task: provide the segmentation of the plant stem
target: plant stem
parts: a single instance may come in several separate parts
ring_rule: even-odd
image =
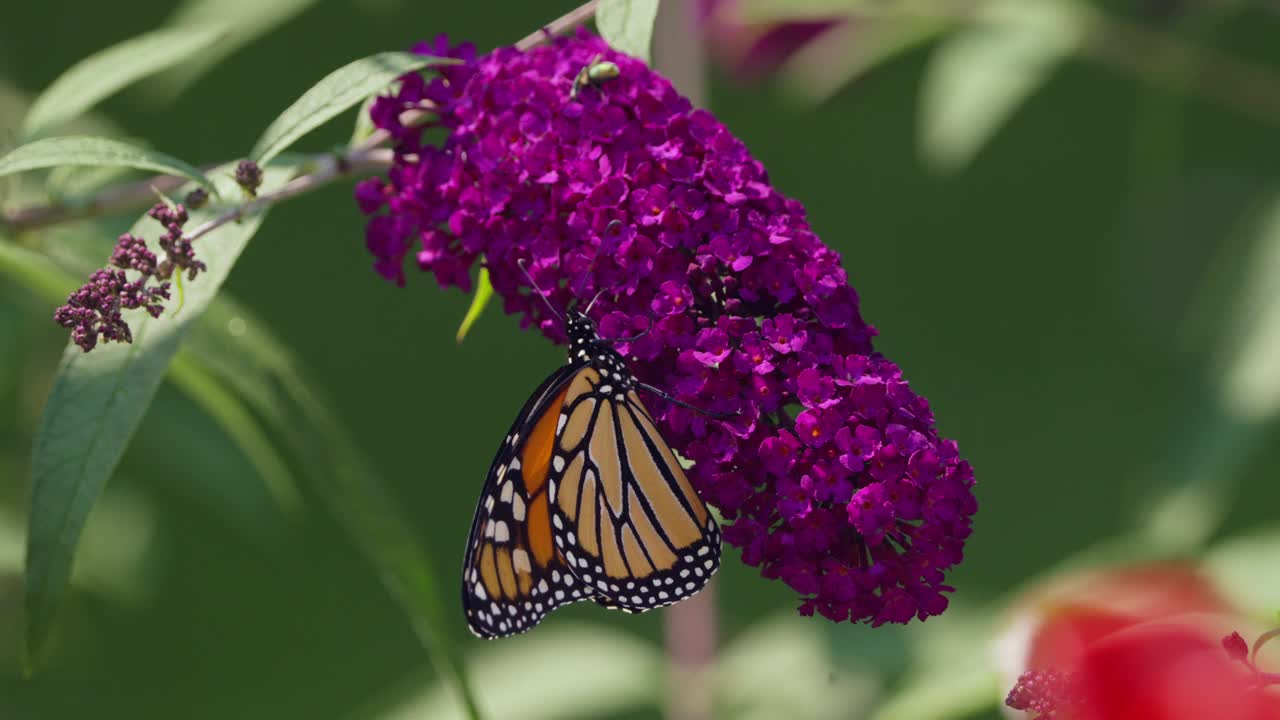
[[[231,209],[191,230],[184,238],[193,241],[232,221],[237,221],[280,202],[312,191],[344,176],[372,172],[389,166],[394,153],[389,149],[375,148],[376,149],[357,150],[338,155],[321,156],[316,163],[318,167],[311,172],[298,176],[277,190],[264,194]]]
[[[667,677],[665,711],[666,720],[711,720],[714,716],[714,676],[717,638],[716,582],[713,577],[699,593],[667,608],[664,615],[664,637]]]
[[[717,612],[714,577],[699,593],[667,608],[663,613],[667,679],[665,713],[667,720],[710,720],[714,715],[714,676],[717,636]],[[705,107],[707,103],[706,62],[705,49],[695,13],[696,7],[693,2],[661,2],[654,30],[652,51],[655,69],[670,78],[674,85],[697,106]]]
[[[154,202],[157,192],[168,194],[190,182],[189,178],[180,176],[160,175],[145,180],[127,183],[106,188],[84,203],[73,206],[55,203],[37,205],[5,210],[0,218],[3,225],[15,232],[31,230],[74,220],[114,214],[137,208],[149,202]]]
[[[1126,70],[1142,79],[1182,90],[1227,107],[1271,125],[1280,125],[1280,75],[1269,68],[1239,59],[1204,46],[1195,45],[1161,32],[1098,13],[1092,30],[1084,39],[1083,50],[1092,56]]]
[[[188,178],[160,175],[147,179],[105,188],[83,203],[72,206],[56,202],[4,210],[0,214],[0,228],[17,233],[81,219],[110,215],[144,207],[155,201],[155,192],[170,193],[189,182]],[[320,170],[296,178],[279,191],[259,197],[216,219],[211,227],[196,229],[188,239],[194,239],[221,225],[267,207],[274,202],[309,192],[343,175],[374,171],[387,167],[391,155],[370,152],[388,143],[390,135],[378,129],[343,155],[323,154],[312,161],[320,166]],[[514,46],[521,51],[527,50],[586,23],[594,16],[598,0],[589,0],[517,42]],[[411,110],[401,118],[407,125],[428,114],[429,110]],[[344,161],[347,169],[339,171]],[[322,177],[308,179],[317,173]]]
[[[546,41],[557,35],[566,33],[584,24],[594,17],[599,0],[588,0],[588,1],[558,18],[542,28],[528,35],[514,45],[518,50],[525,51]]]

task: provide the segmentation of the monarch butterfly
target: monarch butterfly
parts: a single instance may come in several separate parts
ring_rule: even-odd
[[[588,599],[607,608],[639,613],[676,602],[699,592],[718,568],[721,554],[719,529],[635,391],[640,387],[684,405],[633,377],[621,355],[599,336],[588,314],[568,309],[563,319],[569,339],[569,361],[539,385],[517,416],[490,467],[473,520],[463,566],[463,604],[471,632],[485,639],[525,632],[561,604]]]

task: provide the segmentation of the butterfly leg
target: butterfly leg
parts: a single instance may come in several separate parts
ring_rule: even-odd
[[[613,345],[632,342],[648,335],[651,329],[651,327],[638,334],[633,336],[620,338],[604,338],[605,341]]]
[[[716,419],[727,419],[735,417],[742,414],[738,412],[730,413],[721,413],[708,410],[694,406],[675,398],[664,391],[658,388],[643,382],[637,382],[637,386],[671,403]]]

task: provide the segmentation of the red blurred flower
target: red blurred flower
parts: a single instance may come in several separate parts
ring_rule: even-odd
[[[1012,708],[1031,711],[1042,720],[1280,720],[1280,695],[1264,687],[1259,675],[1224,646],[1224,636],[1239,620],[1207,580],[1190,568],[1179,566],[1152,566],[1091,573],[1067,578],[1033,594],[1021,612],[1018,679],[1006,702]],[[1232,649],[1238,644],[1230,634]]]

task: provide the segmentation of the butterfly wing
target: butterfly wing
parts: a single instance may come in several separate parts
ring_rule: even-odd
[[[620,393],[602,380],[599,370],[587,365],[569,380],[560,410],[560,426],[549,481],[554,542],[574,572],[604,606],[638,612],[673,603],[700,591],[720,564],[720,535],[718,527],[634,390]]]
[[[531,396],[512,425],[489,470],[473,520],[464,561],[462,599],[470,630],[481,638],[496,638],[526,631],[557,606],[583,598],[586,592],[553,544],[547,483],[560,410],[578,367],[566,366],[547,378]]]

